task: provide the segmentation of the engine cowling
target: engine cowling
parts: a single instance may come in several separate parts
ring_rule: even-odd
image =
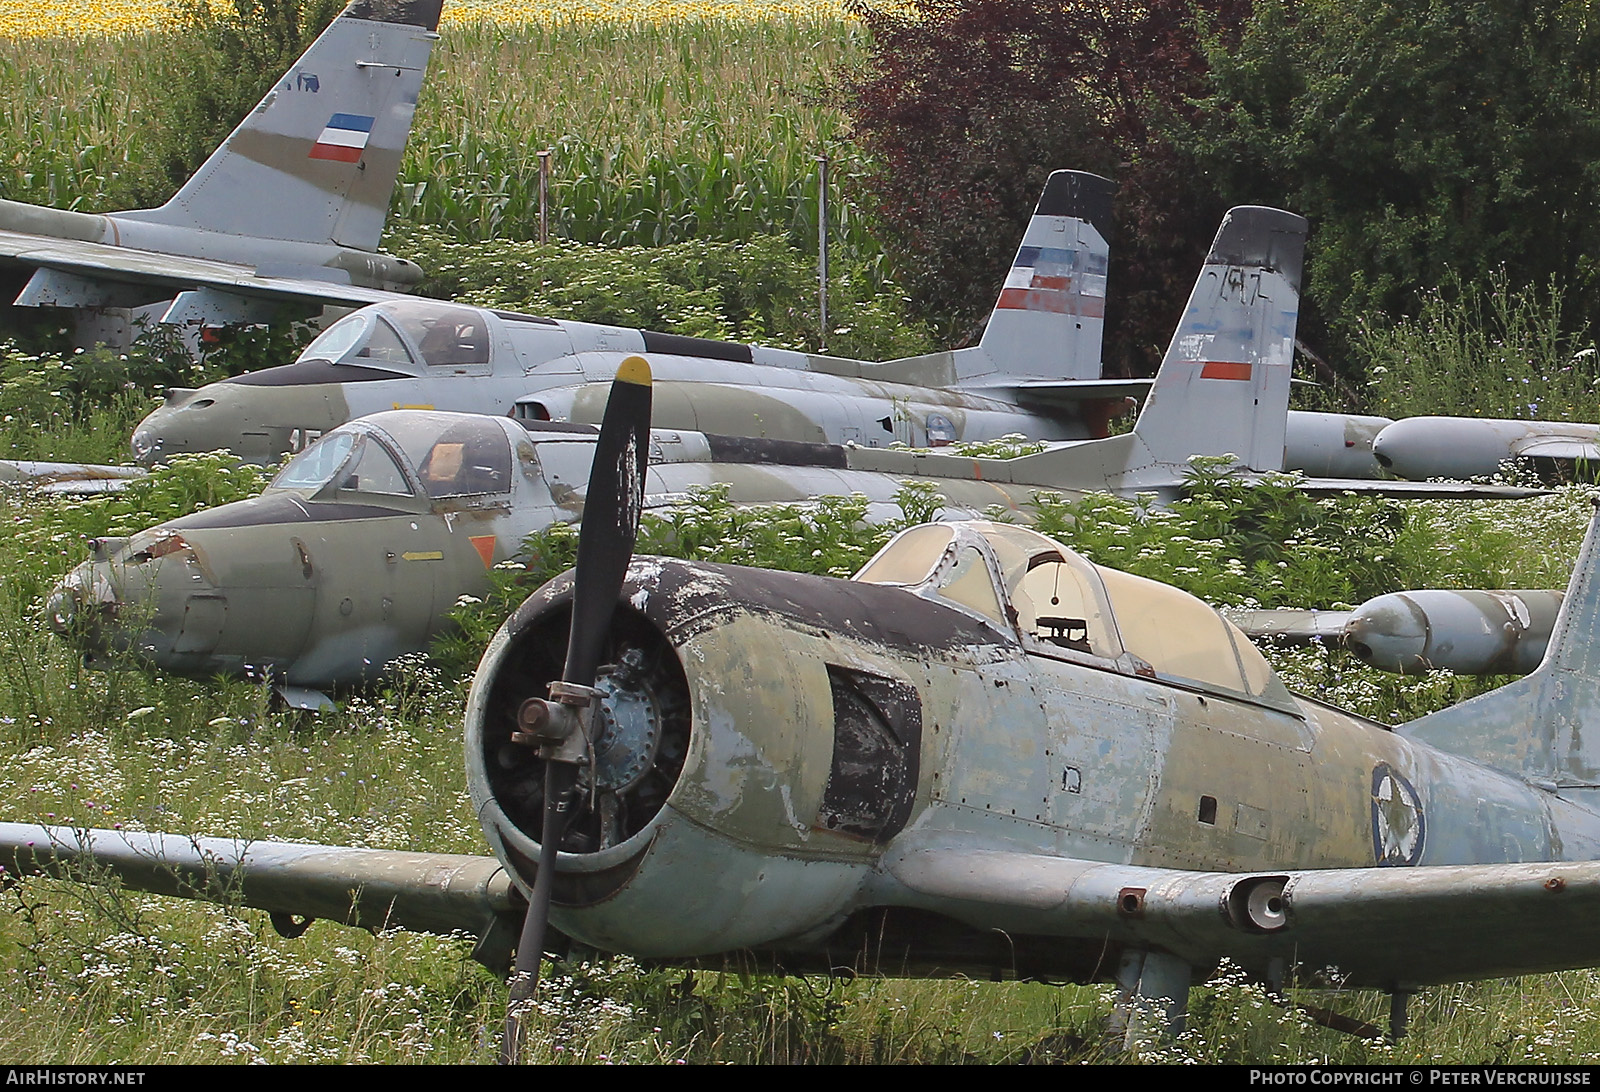
[[[562,932],[594,947],[660,957],[688,957],[745,948],[766,949],[833,924],[854,909],[877,854],[912,817],[921,759],[921,696],[892,649],[906,631],[931,635],[955,613],[892,589],[821,578],[657,559],[635,559],[614,615],[602,670],[594,762],[579,774],[582,787],[557,862],[551,920]],[[572,592],[570,573],[539,590],[507,621],[486,650],[469,699],[466,734],[469,787],[489,844],[526,890],[537,874],[544,765],[531,748],[511,739],[523,701],[546,695],[564,660]],[[931,616],[921,624],[903,617],[906,607]]]

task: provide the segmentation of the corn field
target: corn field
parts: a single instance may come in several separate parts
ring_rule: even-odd
[[[547,4],[536,11],[508,4],[449,3],[395,194],[394,218],[431,225],[463,240],[536,237],[540,150],[552,150],[552,230],[556,237],[598,246],[657,245],[693,238],[732,242],[759,233],[782,235],[804,249],[816,245],[818,154],[833,156],[830,229],[841,256],[873,259],[879,251],[850,196],[859,165],[851,158],[843,115],[831,98],[830,76],[861,57],[863,30],[834,4],[690,3],[633,4]],[[0,13],[0,87],[11,91],[0,95],[0,197],[90,212],[129,206],[129,193],[153,168],[138,133],[160,122],[163,97],[177,76],[164,3],[132,0],[121,4],[34,3]]]

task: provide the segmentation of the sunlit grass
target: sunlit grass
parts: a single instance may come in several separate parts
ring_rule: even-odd
[[[534,6],[510,0],[447,0],[441,19],[443,26],[456,26],[484,22],[512,25],[533,24],[625,24],[650,25],[699,20],[734,21],[839,18],[846,16],[840,0],[644,0],[552,0]],[[127,34],[166,28],[172,24],[169,0],[23,0],[0,10],[0,37],[74,37]]]

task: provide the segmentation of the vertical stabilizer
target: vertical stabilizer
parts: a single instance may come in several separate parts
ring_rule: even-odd
[[[444,0],[356,0],[337,17],[176,195],[161,208],[111,214],[113,218],[255,238],[335,245],[366,251],[377,249]]]
[[[1242,467],[1260,472],[1283,469],[1292,359],[1307,222],[1302,217],[1276,209],[1248,206],[1231,209],[1225,216],[1134,429],[1138,444],[1151,463],[1182,467],[1195,455],[1234,455]]]
[[[985,469],[985,477],[1081,490],[1102,489],[1126,495],[1148,491],[1168,500],[1180,491],[1193,456],[1234,456],[1242,466],[1259,471],[1283,469],[1293,346],[1298,310],[1298,296],[1307,223],[1295,214],[1263,207],[1238,207],[1226,214],[1132,433],[1068,444]]]
[[[1597,508],[1583,542],[1542,663],[1531,675],[1493,691],[1399,727],[1398,734],[1528,778],[1595,807],[1600,802],[1600,656],[1600,512]]]
[[[1114,182],[1099,176],[1077,171],[1055,171],[1049,177],[980,342],[980,352],[958,354],[958,381],[982,379],[989,383],[1020,379],[1100,379],[1107,268]]]

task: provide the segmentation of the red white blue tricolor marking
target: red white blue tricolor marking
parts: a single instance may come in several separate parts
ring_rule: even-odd
[[[1035,311],[1102,317],[1104,310],[1105,276],[1104,260],[1080,250],[1029,246],[1022,246],[1008,275],[997,306],[1001,309]]]
[[[313,158],[353,163],[359,161],[369,138],[375,119],[369,116],[340,113],[335,113],[319,135],[309,155]]]

